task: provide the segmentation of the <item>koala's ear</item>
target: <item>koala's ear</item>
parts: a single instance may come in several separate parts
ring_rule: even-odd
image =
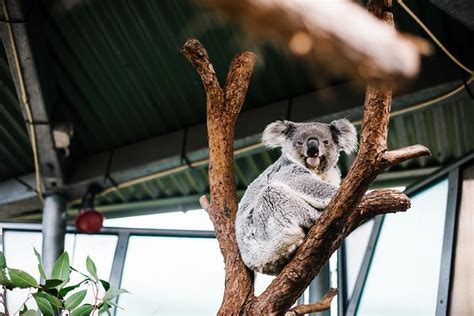
[[[339,146],[340,150],[345,152],[349,154],[357,150],[358,141],[357,140],[357,134],[356,129],[353,124],[351,124],[349,120],[345,119],[341,119],[333,121],[329,125],[331,134],[335,143]]]
[[[263,145],[269,148],[274,148],[282,146],[284,141],[287,137],[291,136],[294,131],[295,127],[295,123],[288,121],[277,121],[268,125],[265,129],[262,135],[262,141]]]

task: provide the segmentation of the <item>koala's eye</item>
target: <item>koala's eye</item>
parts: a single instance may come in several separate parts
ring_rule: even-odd
[[[329,141],[327,140],[325,140],[323,141],[324,145],[328,145],[329,143]]]
[[[300,140],[295,143],[299,146],[303,145],[303,141]]]

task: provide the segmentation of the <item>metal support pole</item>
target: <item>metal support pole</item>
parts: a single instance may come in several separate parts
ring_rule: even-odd
[[[330,287],[330,272],[329,261],[321,270],[315,279],[310,283],[309,288],[309,303],[316,303],[329,291]],[[326,316],[330,316],[330,310],[320,312],[316,313],[312,313],[311,315]]]
[[[346,246],[346,241],[343,242],[337,253],[337,273],[338,295],[337,297],[338,301],[338,316],[345,316],[346,312],[346,308],[348,303],[348,298],[347,269]]]
[[[455,248],[456,220],[458,211],[460,172],[459,167],[449,172],[448,180],[449,182],[447,205],[444,230],[442,254],[438,287],[438,295],[436,309],[436,316],[445,316],[449,314],[449,298],[451,287],[453,256],[453,252]]]
[[[57,194],[53,194],[46,197],[44,201],[42,228],[43,233],[42,250],[42,257],[46,275],[50,277],[54,263],[64,250],[64,244],[66,228],[66,208],[67,206],[65,198]]]

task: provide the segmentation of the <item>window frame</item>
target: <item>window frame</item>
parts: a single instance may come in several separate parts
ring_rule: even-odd
[[[455,237],[455,226],[459,205],[459,197],[460,169],[465,165],[474,159],[474,152],[446,167],[438,170],[431,175],[417,183],[407,188],[404,192],[409,198],[429,187],[442,179],[447,177],[448,181],[448,192],[443,236],[442,253],[439,277],[439,282],[436,306],[436,315],[447,315],[449,306],[449,298],[453,258],[454,243]],[[338,257],[345,260],[342,262],[338,262],[338,266],[341,270],[338,274],[338,287],[343,289],[342,294],[338,299],[339,313],[340,316],[356,316],[358,310],[371,265],[386,215],[381,215],[374,218],[374,224],[364,256],[354,287],[351,298],[347,297],[346,273],[345,265],[346,267],[344,246],[339,250],[343,253]]]

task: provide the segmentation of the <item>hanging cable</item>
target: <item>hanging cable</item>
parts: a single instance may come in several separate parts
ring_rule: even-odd
[[[13,33],[13,29],[10,22],[6,22],[10,44],[12,48],[13,55],[15,64],[15,70],[18,77],[19,86],[20,90],[21,97],[20,103],[23,104],[24,109],[27,116],[27,121],[31,122],[27,124],[30,131],[30,139],[32,146],[33,157],[35,170],[36,191],[40,200],[43,202],[43,195],[41,181],[41,177],[37,145],[35,125],[32,123],[34,122],[30,105],[26,90],[25,85],[24,79],[19,60],[19,57],[16,45],[16,41]],[[5,17],[6,21],[10,21],[10,18],[6,0],[2,0],[2,4]]]
[[[460,67],[470,74],[473,75],[473,70],[472,70],[460,62],[457,58],[452,55],[438,39],[428,28],[418,17],[403,1],[404,0],[398,0],[399,5],[408,13],[431,38],[444,53],[454,62]]]

